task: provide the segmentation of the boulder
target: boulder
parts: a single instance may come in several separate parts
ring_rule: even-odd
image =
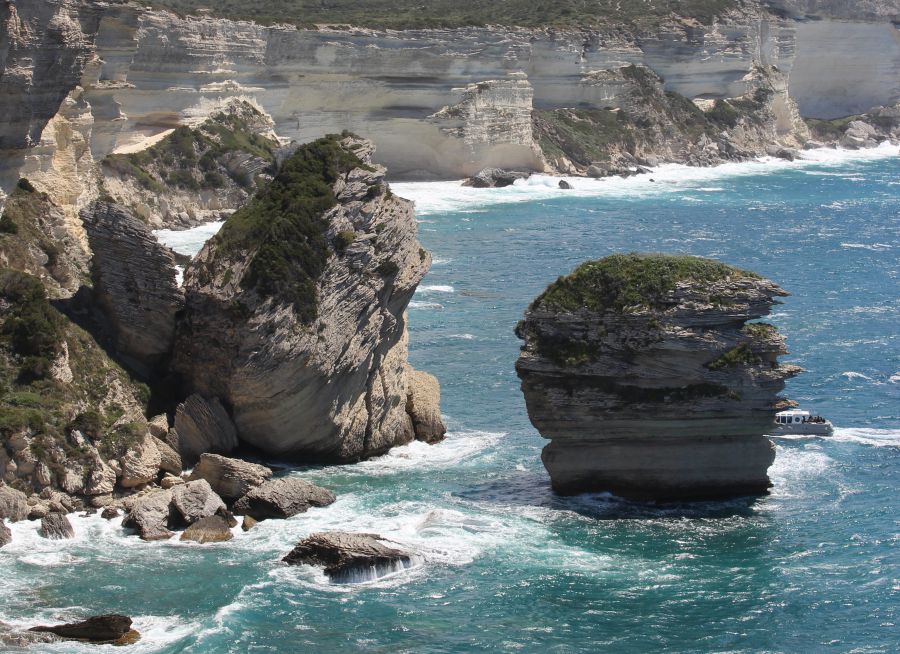
[[[159,490],[136,498],[130,499],[126,504],[127,513],[123,521],[123,527],[134,529],[141,539],[149,541],[168,539],[173,535],[168,529],[172,518],[170,506],[173,490]]]
[[[172,490],[171,506],[177,513],[181,522],[186,525],[190,525],[199,520],[214,515],[218,511],[227,509],[224,502],[212,489],[206,480],[200,479],[175,486]]]
[[[102,510],[101,514],[101,518],[107,520],[111,520],[119,517],[120,513],[119,509],[114,507],[107,507]]]
[[[5,485],[0,485],[0,520],[7,520],[14,522],[21,520],[26,519],[29,513],[29,508],[26,495],[20,491]]]
[[[73,527],[65,515],[60,513],[52,513],[41,519],[39,532],[42,537],[53,540],[61,540],[74,538],[75,534]]]
[[[205,479],[216,493],[227,501],[233,501],[242,497],[271,478],[272,470],[264,466],[215,454],[204,453],[190,476],[190,480]]]
[[[166,489],[170,489],[176,486],[184,484],[185,480],[181,477],[166,473],[160,481],[160,487]]]
[[[174,428],[178,438],[178,449],[184,465],[194,465],[202,454],[208,452],[224,454],[233,450],[238,445],[236,428],[218,398],[208,400],[198,394],[193,394],[177,407]]]
[[[303,564],[323,567],[330,580],[336,583],[357,583],[371,580],[412,567],[412,555],[408,552],[388,544],[384,538],[375,534],[340,532],[313,533],[298,543],[292,551],[282,559],[288,565],[298,565]]]
[[[446,428],[442,421],[440,411],[440,387],[437,379],[432,375],[421,371],[417,371],[410,368],[408,375],[408,389],[406,410],[412,420],[414,432],[417,440],[433,443],[442,440],[446,432]]]
[[[4,521],[0,520],[0,548],[8,544],[12,541],[12,535],[11,531]]]
[[[565,180],[560,180],[558,186],[561,189],[567,190],[571,190],[573,188],[571,184]]]
[[[117,478],[116,472],[104,462],[97,451],[92,447],[92,460],[88,463],[82,493],[87,496],[93,496],[108,495],[114,490]]]
[[[259,521],[248,515],[244,515],[242,522],[241,527],[244,532],[246,532],[253,528]]]
[[[137,445],[129,449],[121,459],[122,471],[120,483],[124,488],[129,488],[155,481],[159,473],[162,458],[155,438],[147,433]]]
[[[840,140],[840,145],[845,148],[854,149],[873,147],[877,144],[878,131],[871,125],[861,120],[854,120],[849,123],[843,135]]]
[[[151,434],[158,439],[165,440],[169,430],[168,418],[166,414],[161,414],[154,417],[148,421],[148,429]]]
[[[233,535],[225,518],[218,515],[212,515],[200,519],[189,526],[181,535],[180,540],[185,541],[192,541],[200,543],[221,542],[227,541],[232,539]]]
[[[541,454],[555,491],[562,494],[608,491],[624,497],[659,501],[720,498],[766,492],[770,485],[767,470],[774,459],[774,446],[766,437],[784,400],[778,396],[787,379],[800,372],[797,367],[778,363],[777,357],[785,352],[785,342],[772,325],[744,323],[766,315],[786,291],[753,273],[697,257],[628,254],[587,262],[549,286],[530,306],[515,332],[525,342],[516,365],[531,422],[549,442]]]
[[[131,632],[132,620],[126,616],[115,614],[94,616],[80,622],[51,626],[39,626],[33,627],[28,631],[37,632],[45,632],[54,634],[62,638],[85,641],[93,643],[113,643],[124,638]]]
[[[800,157],[799,152],[793,149],[779,146],[777,145],[771,145],[766,148],[766,153],[770,156],[789,161],[793,161]]]
[[[182,462],[181,457],[166,441],[154,436],[154,441],[160,455],[160,463],[159,468],[163,471],[176,476],[182,474]]]
[[[311,507],[327,506],[335,501],[336,497],[331,491],[317,486],[297,477],[286,477],[268,481],[246,494],[235,503],[234,511],[239,514],[252,516],[255,520],[276,519],[285,519],[306,511]]]
[[[525,171],[513,171],[496,168],[485,168],[463,182],[463,186],[470,186],[474,188],[503,188],[511,185],[518,179],[527,179],[532,173]]]

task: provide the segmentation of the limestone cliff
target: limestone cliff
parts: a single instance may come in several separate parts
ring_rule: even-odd
[[[240,438],[268,453],[303,460],[349,461],[374,455],[415,438],[414,425],[407,411],[408,385],[405,308],[430,263],[430,255],[418,245],[412,204],[393,195],[384,181],[385,168],[371,163],[372,144],[351,136],[332,135],[301,147],[287,159],[273,181],[227,221],[218,235],[209,241],[185,272],[186,311],[178,329],[175,367],[184,377],[188,390],[210,399],[219,398],[230,410]]]
[[[774,457],[774,447],[764,436],[771,427],[784,381],[800,370],[776,361],[785,352],[783,339],[771,325],[746,322],[764,316],[785,292],[777,285],[749,272],[700,258],[633,254],[612,256],[579,266],[572,274],[559,279],[531,304],[516,333],[525,342],[516,365],[532,423],[549,442],[541,456],[557,492],[609,491],[628,497],[662,500],[729,496],[765,492],[770,485],[766,472]]]

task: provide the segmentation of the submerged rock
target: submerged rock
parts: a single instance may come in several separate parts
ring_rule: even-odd
[[[272,475],[272,470],[261,465],[219,455],[206,453],[200,456],[200,460],[190,476],[190,480],[205,479],[216,493],[227,501],[234,501],[245,495],[250,491],[270,479]]]
[[[49,626],[34,626],[28,631],[52,633],[62,638],[85,641],[96,643],[111,643],[124,640],[130,633],[138,634],[131,629],[132,621],[129,617],[117,614],[105,614],[107,615],[94,616],[80,622]],[[129,638],[128,642],[135,642],[136,639]]]
[[[296,477],[287,477],[268,481],[246,494],[235,503],[234,510],[238,514],[249,515],[258,521],[268,519],[285,519],[306,511],[311,507],[320,507],[332,504],[337,499],[333,492]]]
[[[777,297],[787,295],[778,285],[749,272],[701,258],[630,254],[613,256],[584,264],[570,275],[559,279],[534,301],[515,331],[525,342],[516,365],[532,423],[550,443],[541,454],[556,492],[610,491],[626,497],[661,500],[732,496],[765,492],[771,486],[766,473],[774,458],[774,445],[765,437],[783,400],[776,395],[799,369],[776,362],[785,351],[783,339],[771,325],[744,323],[768,314]]]
[[[290,565],[304,564],[323,567],[330,580],[336,583],[358,583],[371,580],[409,568],[412,564],[412,555],[408,552],[388,544],[385,538],[374,534],[343,532],[314,533],[298,543],[290,553],[283,558],[284,562]]]
[[[60,513],[52,513],[41,519],[39,532],[42,537],[53,540],[61,540],[74,538],[75,534],[73,527],[66,516]]]

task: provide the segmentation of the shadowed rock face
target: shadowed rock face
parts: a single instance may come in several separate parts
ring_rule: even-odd
[[[50,626],[40,626],[32,627],[30,631],[52,633],[62,638],[80,640],[97,643],[105,643],[117,641],[127,635],[131,630],[132,620],[126,616],[115,614],[95,616],[81,622]]]
[[[335,583],[350,583],[368,581],[410,567],[413,558],[410,553],[390,545],[380,536],[373,534],[342,532],[315,533],[302,541],[282,560],[290,565],[306,564],[324,567],[325,574]]]
[[[550,442],[541,455],[557,492],[610,491],[626,497],[661,500],[731,496],[764,492],[771,486],[766,473],[774,458],[774,447],[765,437],[781,400],[777,394],[799,368],[778,364],[777,356],[785,353],[783,339],[772,326],[744,324],[767,313],[784,291],[780,287],[751,273],[701,259],[658,255],[625,255],[588,263],[555,283],[531,305],[516,332],[525,342],[516,366],[532,423]]]
[[[384,182],[385,168],[371,164],[372,143],[352,137],[330,137],[302,147],[286,161],[277,178],[249,204],[233,216],[192,262],[185,273],[186,311],[178,330],[175,366],[187,382],[190,391],[221,400],[229,409],[240,439],[273,455],[308,461],[350,461],[376,455],[416,438],[412,421],[406,410],[408,379],[405,307],[430,264],[430,256],[418,243],[412,203],[394,196]]]

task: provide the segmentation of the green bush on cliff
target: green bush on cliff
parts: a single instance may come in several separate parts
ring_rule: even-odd
[[[241,287],[292,306],[301,321],[308,323],[316,318],[316,282],[324,270],[330,251],[326,232],[328,223],[323,214],[338,203],[331,189],[339,177],[353,169],[365,166],[357,157],[340,146],[340,136],[330,135],[301,147],[287,159],[273,181],[257,193],[248,204],[233,214],[214,238],[217,253],[229,258],[250,255],[252,259],[241,281]]]
[[[547,288],[533,303],[532,308],[573,312],[583,308],[597,312],[610,310],[626,313],[635,309],[653,308],[682,281],[712,282],[730,277],[759,278],[757,274],[714,261],[692,256],[629,253],[613,255],[582,264],[569,275],[561,277]]]

